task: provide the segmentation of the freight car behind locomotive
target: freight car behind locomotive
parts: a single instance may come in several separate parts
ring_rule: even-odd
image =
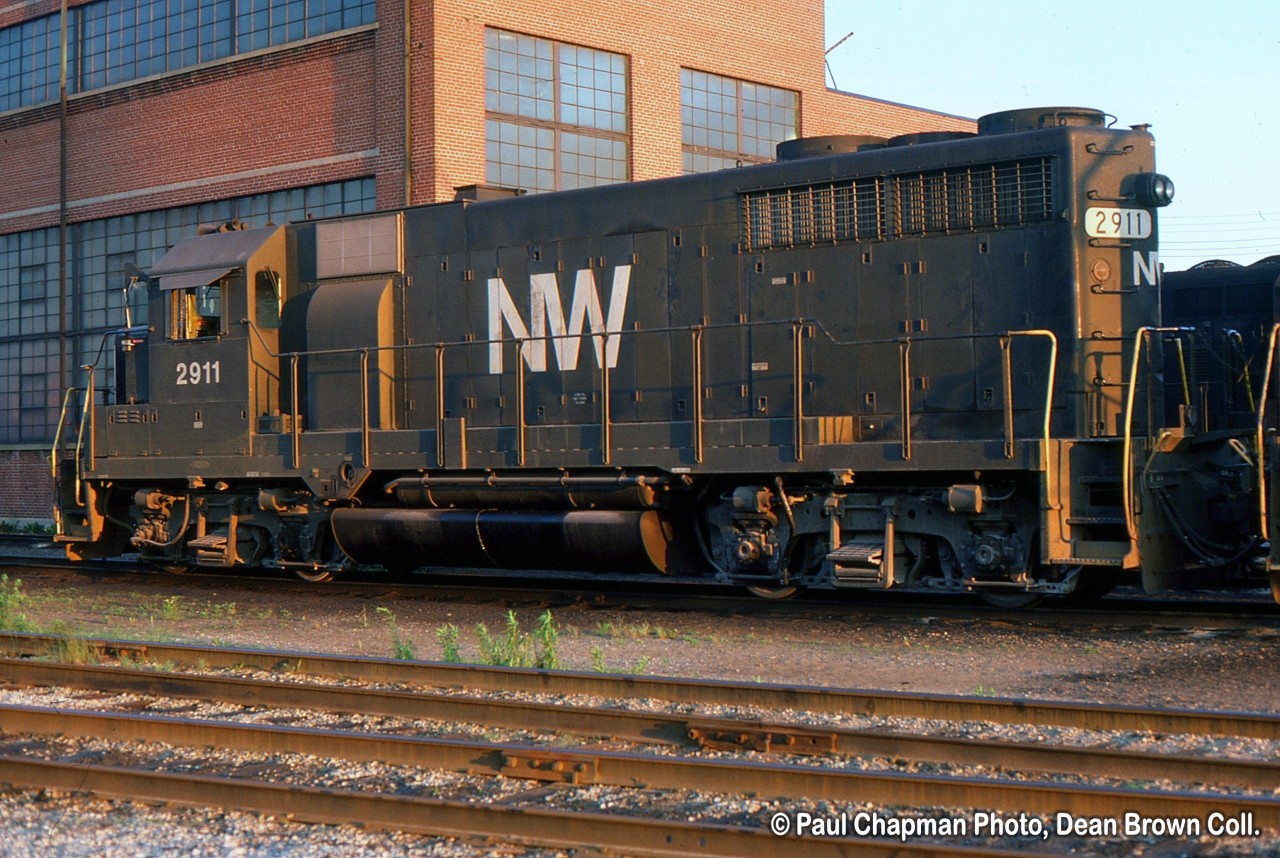
[[[1259,496],[1266,499],[1260,508],[1259,533],[1266,534],[1270,547],[1268,570],[1274,597],[1280,602],[1280,538],[1272,512],[1280,507],[1280,443],[1274,430],[1280,411],[1277,405],[1278,387],[1274,374],[1278,362],[1276,353],[1280,319],[1280,256],[1268,256],[1247,266],[1223,260],[1206,260],[1184,271],[1165,273],[1162,278],[1162,300],[1165,322],[1193,331],[1196,372],[1201,381],[1197,392],[1200,409],[1216,426],[1255,430],[1254,449],[1263,448],[1267,469],[1260,473]]]
[[[1189,377],[1167,384],[1168,352],[1185,332],[1160,327],[1156,211],[1172,199],[1172,183],[1155,171],[1154,140],[1145,127],[1109,128],[1098,110],[1054,107],[989,115],[976,133],[784,143],[779,162],[715,173],[533,196],[474,188],[452,203],[191,238],[174,247],[145,277],[152,326],[119,333],[114,390],[84,410],[76,450],[59,461],[59,537],[73,557],[133,551],[164,567],[273,565],[323,580],[355,561],[397,567],[575,568],[709,575],[775,597],[803,588],[927,588],[1019,603],[1043,594],[1098,593],[1129,577],[1149,588],[1251,583],[1257,478],[1253,433],[1212,428],[1194,413]]]
[[[1202,385],[1198,395],[1201,409],[1223,425],[1252,427],[1256,420],[1267,359],[1267,349],[1272,328],[1280,318],[1280,256],[1270,256],[1247,266],[1223,260],[1206,260],[1184,271],[1164,272],[1161,282],[1164,323],[1193,330],[1195,337],[1195,362]]]

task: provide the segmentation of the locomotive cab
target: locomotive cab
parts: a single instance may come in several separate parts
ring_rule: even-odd
[[[269,425],[279,412],[280,382],[278,359],[280,316],[285,284],[285,230],[281,226],[252,230],[234,230],[192,238],[177,245],[151,269],[150,313],[156,323],[150,340],[150,400],[170,425],[165,433],[175,455],[201,456],[248,456],[255,422]]]
[[[257,432],[279,433],[280,377],[278,356],[280,319],[287,278],[285,228],[272,227],[250,230],[227,228],[190,238],[174,246],[146,275],[150,327],[125,327],[116,345],[116,369],[113,402],[85,408],[78,430],[75,457],[60,461],[56,448],[58,538],[74,558],[113,553],[128,541],[146,551],[181,550],[165,522],[176,507],[198,537],[218,542],[209,565],[232,565],[249,559],[218,528],[232,514],[228,505],[195,498],[189,491],[203,485],[202,473],[229,473],[253,452]],[[143,519],[131,536],[117,523],[125,516]],[[150,486],[136,493],[112,486]],[[127,510],[130,502],[143,511],[137,515]]]

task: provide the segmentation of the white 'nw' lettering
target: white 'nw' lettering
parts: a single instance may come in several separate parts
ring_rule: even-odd
[[[1158,285],[1159,277],[1158,255],[1156,251],[1151,251],[1145,255],[1139,251],[1133,251],[1133,275],[1132,286],[1140,286],[1144,282],[1148,285]]]
[[[531,372],[541,372],[547,370],[546,345],[550,337],[558,368],[563,371],[576,369],[584,330],[589,326],[597,366],[616,367],[629,285],[631,265],[615,267],[607,314],[602,306],[593,270],[584,268],[576,273],[570,311],[566,321],[556,276],[551,273],[533,274],[530,279],[530,317],[528,326],[521,316],[503,280],[495,277],[488,280],[488,309],[489,373],[503,373],[503,322],[512,337],[521,342],[520,354]]]

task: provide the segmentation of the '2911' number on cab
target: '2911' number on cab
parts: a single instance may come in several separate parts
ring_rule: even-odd
[[[200,362],[194,361],[189,363],[177,363],[176,368],[177,374],[176,385],[220,384],[220,361],[210,361]]]

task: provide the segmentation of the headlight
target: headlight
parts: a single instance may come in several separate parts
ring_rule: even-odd
[[[1174,195],[1174,185],[1171,179],[1161,174],[1151,173],[1143,173],[1136,176],[1135,193],[1135,201],[1144,206],[1162,207],[1168,205],[1172,202]]]

